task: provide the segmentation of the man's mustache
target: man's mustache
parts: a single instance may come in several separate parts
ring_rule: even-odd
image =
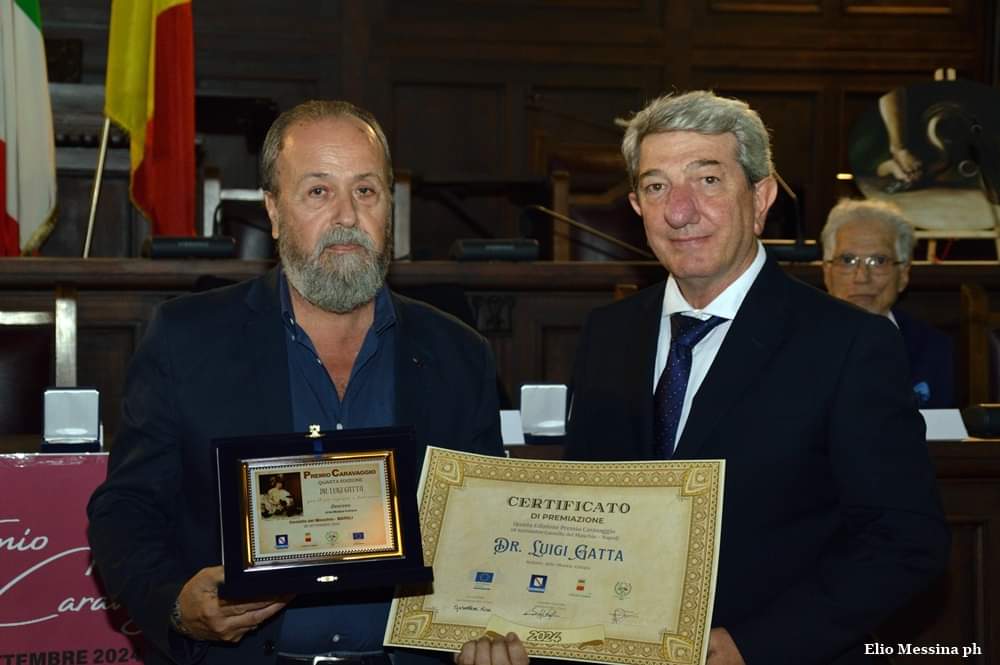
[[[319,258],[323,251],[328,248],[345,245],[357,245],[362,247],[371,252],[375,251],[374,243],[370,236],[360,229],[355,228],[337,227],[326,232],[317,240],[316,247],[314,251],[314,259]]]

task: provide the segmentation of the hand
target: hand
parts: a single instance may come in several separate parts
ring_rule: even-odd
[[[237,642],[246,634],[279,611],[291,600],[291,596],[236,602],[218,598],[218,587],[224,580],[224,569],[221,565],[202,569],[184,585],[178,597],[183,634],[196,640]]]
[[[899,148],[897,149],[890,149],[893,158],[903,172],[911,179],[919,177],[922,166],[922,162],[906,148]]]
[[[454,655],[454,662],[458,665],[528,665],[529,658],[524,646],[516,634],[512,632],[503,637],[494,637],[484,636],[476,640],[470,640],[463,645],[460,651]]]
[[[884,177],[889,176],[900,182],[906,183],[908,185],[915,183],[921,176],[921,171],[919,165],[915,171],[906,171],[896,159],[888,159],[877,166],[876,171],[876,175]]]
[[[745,662],[737,646],[726,628],[713,628],[710,632],[709,644],[706,665],[745,665]]]

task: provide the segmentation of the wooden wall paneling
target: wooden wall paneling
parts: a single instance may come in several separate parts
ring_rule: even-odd
[[[106,445],[110,446],[120,427],[122,400],[124,396],[124,379],[130,358],[135,350],[140,322],[136,321],[132,325],[120,323],[101,325],[85,325],[78,329],[79,385],[98,388],[100,398],[100,415],[104,430]]]
[[[568,381],[575,352],[575,336],[590,309],[610,301],[616,284],[631,283],[643,288],[663,278],[664,272],[656,263],[498,263],[398,262],[390,267],[390,283],[403,290],[436,285],[461,285],[478,316],[479,327],[493,345],[501,375],[512,397],[523,382]],[[125,376],[124,369],[155,307],[165,299],[189,291],[199,275],[213,275],[234,280],[246,279],[268,270],[268,261],[168,261],[96,259],[82,260],[17,258],[0,260],[0,310],[43,310],[52,307],[54,283],[70,283],[78,286],[80,339],[79,352],[80,382],[98,386],[107,397],[102,409],[111,434],[117,424],[120,397]],[[1000,309],[1000,274],[990,266],[918,265],[913,269],[904,307],[948,331],[958,309],[952,304],[962,282],[979,282],[991,292],[992,306]],[[819,265],[789,265],[788,272],[814,286],[821,285]]]
[[[671,88],[684,90],[704,84],[706,72],[750,80],[741,89],[754,90],[762,80],[810,79],[813,90],[825,91],[816,124],[820,146],[816,174],[839,171],[843,143],[832,138],[844,129],[826,118],[838,89],[852,88],[849,79],[923,80],[937,67],[952,66],[968,79],[998,82],[997,3],[971,0],[699,0],[693,3],[658,0],[397,0],[274,3],[268,0],[220,0],[194,4],[199,95],[268,97],[284,108],[309,97],[345,97],[373,109],[402,151],[418,152],[421,160],[434,161],[440,131],[430,126],[422,143],[393,131],[399,109],[397,91],[416,94],[413,88],[438,86],[439,103],[448,98],[460,106],[469,100],[455,89],[492,88],[490,129],[462,145],[451,142],[450,163],[476,173],[463,165],[487,158],[496,159],[489,178],[528,178],[532,164],[530,148],[537,117],[522,103],[536,91],[572,90],[580,109],[603,112],[610,96],[641,90],[642,101]],[[104,83],[108,6],[105,0],[81,0],[71,3],[50,3],[42,9],[46,38],[80,40],[83,82]],[[205,164],[221,168],[225,186],[254,186],[257,180],[252,158],[232,136],[203,135]],[[477,203],[476,213],[508,236],[519,230],[517,211],[499,200]],[[444,256],[457,228],[436,232],[428,256]],[[568,124],[554,128],[570,137],[578,130]],[[821,190],[818,197],[833,200],[840,190]],[[449,129],[459,136],[469,136],[467,128]]]
[[[642,0],[633,12],[614,6],[564,7],[563,3],[518,2],[469,2],[456,7],[455,2],[388,2],[383,16],[374,17],[372,42],[380,45],[383,57],[393,60],[427,59],[460,62],[529,62],[532,66],[553,63],[600,64],[613,63],[641,65],[659,61],[657,53],[663,42],[661,34],[665,2],[650,0]]]
[[[98,388],[100,395],[100,412],[107,442],[113,437],[119,426],[126,368],[143,334],[155,306],[167,298],[169,294],[164,292],[106,291],[80,290],[78,294],[77,345],[78,385]],[[44,311],[54,307],[54,290],[42,289],[30,291],[0,291],[0,310]]]
[[[48,38],[80,40],[82,47],[82,83],[104,84],[107,58],[108,22],[110,14],[110,3],[105,0],[76,0],[72,3],[64,2],[46,2],[41,5],[43,34]]]
[[[895,17],[906,16],[956,16],[968,11],[968,2],[961,0],[841,0],[841,9],[845,14],[891,16]]]
[[[476,77],[469,77],[470,82],[398,81],[393,84],[391,123],[395,166],[412,172],[415,180],[411,211],[411,245],[414,258],[446,258],[449,246],[455,239],[474,237],[508,237],[514,234],[507,205],[502,196],[478,195],[470,188],[467,197],[461,188],[421,188],[420,181],[492,181],[498,183],[510,176],[507,88],[502,82],[473,83]],[[457,204],[471,216],[471,220],[463,219],[447,201]]]
[[[667,2],[662,19],[663,38],[660,44],[661,54],[658,62],[662,68],[663,82],[657,89],[656,94],[663,94],[670,91],[683,91],[692,88],[691,77],[694,26],[693,3],[685,2]]]
[[[913,599],[878,632],[878,638],[892,645],[904,642],[928,646],[936,644],[959,647],[976,643],[984,653],[961,661],[982,664],[995,663],[1000,656],[1000,624],[996,619],[1000,606],[1000,578],[994,572],[1000,546],[997,509],[1000,503],[1000,468],[992,457],[997,447],[991,443],[972,444],[931,444],[943,506],[952,535],[951,555],[945,574],[926,590]],[[903,658],[894,658],[893,662],[931,665],[943,661],[941,656],[914,655]]]
[[[650,89],[651,81],[647,80],[637,80],[631,85],[620,79],[604,85],[590,84],[554,84],[540,83],[533,86],[525,102],[528,108],[528,130],[530,135],[543,133],[549,145],[572,144],[588,144],[613,147],[620,146],[623,130],[614,123],[617,118],[629,118],[632,113],[641,109],[649,97],[657,93],[656,88]]]
[[[82,256],[89,216],[97,153],[96,149],[72,148],[57,150],[57,221],[52,233],[41,248],[41,256]],[[91,256],[100,257],[139,256],[142,244],[149,231],[149,223],[131,204],[129,196],[128,155],[126,150],[110,151],[95,219]],[[83,158],[78,162],[81,167],[61,168],[60,156],[71,150]],[[115,160],[121,160],[123,168],[115,168]]]
[[[90,290],[79,292],[78,309],[78,335],[79,385],[99,388],[101,402],[100,407],[106,445],[110,445],[120,426],[122,400],[124,396],[124,381],[128,365],[143,336],[156,306],[175,294],[162,291],[135,291],[123,293]]]
[[[898,651],[900,643],[924,646],[940,645],[961,647],[976,644],[986,653],[961,661],[976,664],[988,663],[989,650],[984,641],[985,634],[984,623],[985,606],[983,593],[986,574],[986,567],[983,557],[990,521],[975,517],[949,516],[948,521],[952,537],[950,560],[951,564],[946,574],[937,579],[876,632],[876,639]],[[942,655],[911,654],[906,656],[892,655],[892,662],[909,665],[931,665],[942,662]],[[946,606],[950,611],[939,611]]]
[[[299,0],[277,3],[266,0],[215,0],[193,3],[196,53],[196,78],[199,93],[269,97],[285,108],[310,96],[332,93],[340,88],[340,60],[341,44],[349,39],[352,46],[358,42],[353,33],[358,29],[352,7],[358,3],[340,2],[310,3]]]
[[[813,57],[824,55],[843,62],[869,54],[884,54],[888,58],[899,52],[926,53],[971,53],[977,61],[982,59],[985,31],[982,25],[987,3],[957,1],[948,3],[949,11],[945,13],[900,12],[886,11],[889,5],[896,10],[913,5],[905,0],[881,3],[881,11],[857,11],[862,5],[855,5],[853,12],[840,0],[825,0],[797,2],[703,0],[694,5],[695,42],[700,46],[730,51],[723,58],[736,51],[759,52],[790,51],[797,57],[803,52],[812,52]],[[779,63],[780,68],[793,63]],[[740,59],[731,59],[738,66]]]
[[[823,81],[798,75],[732,74],[715,71],[696,70],[694,74],[696,86],[715,90],[718,94],[742,99],[758,112],[771,133],[773,158],[776,169],[799,197],[806,236],[812,238],[817,236],[832,197],[833,173],[828,171],[832,119],[827,107],[830,96]]]
[[[544,21],[550,26],[568,23],[601,23],[607,25],[638,25],[658,22],[669,0],[424,0],[418,3],[407,0],[384,0],[386,16],[402,21],[423,20],[435,22],[453,20],[458,15],[468,17],[469,22],[486,23],[536,23]]]
[[[821,0],[782,0],[778,1],[744,0],[709,0],[708,9],[715,13],[737,13],[770,15],[777,14],[822,14]]]
[[[528,130],[535,144],[532,170],[549,178],[557,170],[565,170],[569,175],[570,192],[602,194],[626,181],[624,165],[615,163],[602,170],[583,170],[558,155],[562,153],[605,155],[619,155],[623,130],[614,123],[617,118],[628,118],[659,91],[650,84],[659,77],[656,70],[647,70],[644,76],[636,77],[633,86],[611,85],[604,87],[577,85],[534,85],[529,101]],[[625,199],[621,197],[614,206],[575,206],[568,211],[572,218],[635,245],[645,246],[645,237]],[[636,258],[582,230],[568,227],[557,221],[534,216],[539,222],[534,234],[543,235],[542,228],[552,227],[556,230],[555,243],[565,238],[567,257],[583,260],[599,260],[611,258]],[[554,208],[554,198],[544,204]]]
[[[588,313],[596,307],[611,302],[613,293],[610,288],[607,292],[575,293],[565,293],[543,292],[518,295],[513,316],[513,336],[517,343],[516,354],[509,369],[509,376],[504,378],[518,405],[520,386],[526,383],[569,383],[572,377],[572,371],[579,333]]]

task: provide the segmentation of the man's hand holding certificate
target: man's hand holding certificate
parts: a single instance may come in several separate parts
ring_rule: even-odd
[[[722,502],[723,461],[596,463],[538,461],[490,458],[429,447],[421,479],[420,516],[425,562],[435,568],[434,594],[396,599],[386,632],[386,644],[454,651],[486,632],[497,634],[518,633],[531,655],[572,660],[631,663],[698,663],[704,661],[710,627]]]

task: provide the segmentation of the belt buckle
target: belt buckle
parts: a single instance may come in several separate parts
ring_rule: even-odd
[[[320,655],[312,657],[312,665],[320,665],[324,663],[334,663],[348,661],[360,662],[360,659],[356,659],[332,656],[324,656]]]

